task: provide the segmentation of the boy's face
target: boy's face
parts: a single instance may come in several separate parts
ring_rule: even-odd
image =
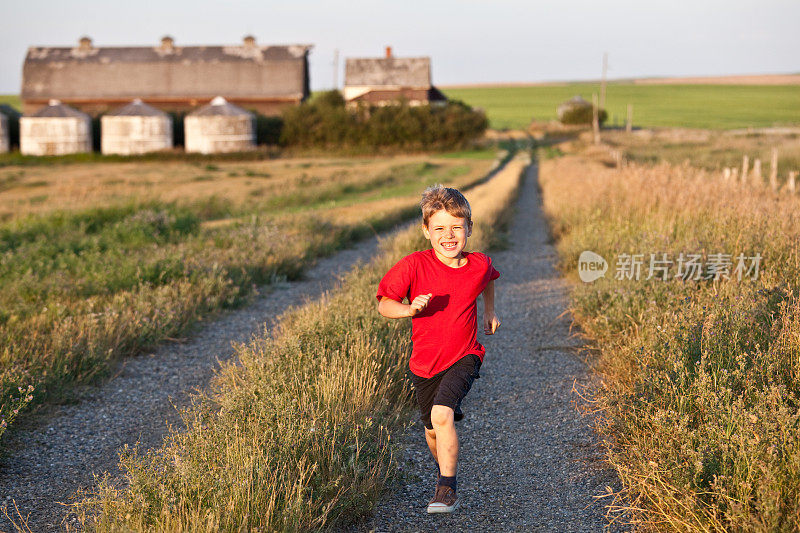
[[[465,218],[455,217],[443,209],[433,213],[429,220],[428,225],[422,227],[425,237],[430,240],[434,252],[443,262],[448,263],[454,259],[460,258],[467,242],[467,238],[471,235],[471,226]]]

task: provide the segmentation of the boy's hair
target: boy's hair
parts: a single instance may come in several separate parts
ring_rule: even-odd
[[[420,204],[423,218],[423,224],[427,226],[431,216],[436,212],[443,209],[449,214],[454,217],[467,219],[468,226],[472,224],[471,217],[471,209],[467,200],[461,192],[454,188],[445,187],[439,184],[426,188],[422,195],[422,199]]]

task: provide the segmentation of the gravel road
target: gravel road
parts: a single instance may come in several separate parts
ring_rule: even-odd
[[[355,529],[371,531],[507,531],[590,532],[608,530],[603,501],[595,499],[608,486],[619,489],[615,473],[602,460],[602,450],[592,427],[592,419],[577,412],[573,383],[588,384],[590,379],[579,339],[570,333],[570,317],[564,313],[567,307],[566,286],[554,267],[556,257],[541,210],[536,166],[529,167],[510,230],[509,249],[490,254],[502,277],[496,283],[496,309],[503,324],[494,337],[480,336],[488,351],[479,376],[462,405],[466,418],[457,424],[461,446],[458,477],[460,508],[451,515],[426,515],[426,505],[434,493],[436,468],[424,441],[422,424],[417,420],[400,438],[406,446],[401,464],[407,479],[379,504],[372,521]]]
[[[78,489],[91,487],[95,474],[106,472],[118,474],[117,462],[119,447],[139,442],[143,450],[160,444],[169,424],[180,426],[177,408],[187,405],[190,392],[206,385],[219,363],[233,356],[232,342],[246,342],[255,334],[262,333],[287,308],[317,297],[336,283],[338,277],[360,260],[368,260],[376,251],[379,238],[375,237],[318,262],[306,272],[304,281],[277,284],[245,308],[226,313],[204,322],[182,342],[167,342],[151,352],[123,360],[112,378],[98,386],[84,387],[74,404],[49,408],[47,413],[19,426],[7,440],[7,453],[0,464],[0,532],[15,530],[2,511],[5,505],[18,523],[12,504],[15,500],[22,515],[28,517],[28,526],[35,532],[63,530],[73,519],[66,517],[66,508],[59,502],[70,502]]]

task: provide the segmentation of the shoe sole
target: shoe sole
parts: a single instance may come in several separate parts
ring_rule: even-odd
[[[427,513],[429,514],[446,513],[450,513],[456,510],[459,506],[461,500],[456,500],[456,502],[451,506],[438,505],[434,506],[429,504],[427,508]]]

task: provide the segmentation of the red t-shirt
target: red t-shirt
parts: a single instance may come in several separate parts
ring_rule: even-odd
[[[400,302],[406,297],[410,301],[418,295],[432,293],[431,298],[427,307],[412,318],[412,333],[413,349],[409,365],[414,374],[426,378],[448,368],[465,355],[474,353],[483,361],[485,349],[477,340],[477,312],[476,299],[490,281],[498,278],[500,274],[492,265],[491,260],[487,255],[477,252],[462,252],[467,261],[464,266],[457,268],[447,266],[437,258],[433,249],[411,253],[399,261],[388,271],[379,284],[377,295],[378,301],[384,296]]]

